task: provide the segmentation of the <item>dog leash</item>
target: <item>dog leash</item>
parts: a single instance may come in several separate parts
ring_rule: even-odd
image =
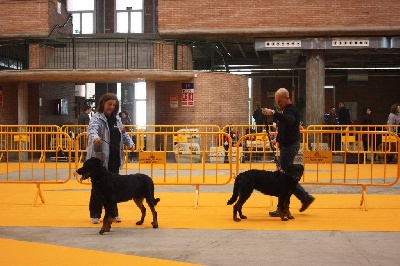
[[[104,142],[107,144],[112,148],[117,149],[120,151],[122,149],[119,147],[117,147],[111,144],[105,140],[103,139],[100,140]]]
[[[269,120],[265,119],[265,127],[266,133],[268,137],[270,145],[271,151],[272,149],[274,159],[276,164],[277,169],[280,170],[281,170],[281,169],[276,152],[276,150],[273,144],[272,143],[271,135],[270,135],[268,122],[267,121]]]

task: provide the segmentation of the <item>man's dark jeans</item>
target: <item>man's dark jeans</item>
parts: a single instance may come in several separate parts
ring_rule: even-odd
[[[287,167],[293,164],[296,155],[297,155],[300,148],[300,143],[298,142],[288,146],[280,147],[280,158],[279,160],[280,166],[284,171],[288,168]],[[309,193],[305,191],[303,187],[299,184],[297,184],[294,194],[302,203],[306,201],[307,199],[311,197]]]

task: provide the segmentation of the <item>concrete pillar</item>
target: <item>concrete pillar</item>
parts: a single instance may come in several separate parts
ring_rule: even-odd
[[[27,125],[28,123],[28,84],[26,83],[19,83],[18,86],[18,125]],[[22,161],[27,161],[28,159],[28,152],[20,152],[19,155],[19,160]],[[26,150],[28,146],[27,142],[23,141],[21,141],[20,143],[19,141],[20,149],[22,150]],[[26,131],[26,128],[20,128],[20,132]]]
[[[155,125],[156,123],[155,99],[155,82],[153,81],[146,81],[146,124],[149,125]],[[146,147],[152,147],[152,142],[151,138],[146,138]],[[155,129],[150,129],[153,130]]]
[[[146,84],[146,124],[150,125],[154,125],[156,124],[156,120],[155,115],[156,117],[155,110],[155,82],[153,81],[147,81]]]
[[[28,84],[26,83],[19,83],[18,86],[18,124],[20,125],[24,125],[28,124]]]
[[[304,124],[306,123],[305,118],[306,120],[306,109],[305,107],[307,95],[306,92],[306,71],[304,70],[299,70],[298,74],[297,85],[297,97],[296,101],[299,106],[298,107],[300,111],[301,115],[301,119]]]
[[[323,120],[325,108],[325,94],[324,90],[325,82],[325,63],[324,52],[320,50],[313,50],[308,52],[307,56],[306,71],[306,119],[305,124],[306,126],[318,124],[322,124],[324,120]]]

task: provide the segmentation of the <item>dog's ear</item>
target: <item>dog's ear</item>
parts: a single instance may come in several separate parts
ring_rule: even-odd
[[[103,166],[103,162],[98,158],[93,157],[95,164],[99,166]]]
[[[290,176],[297,182],[299,182],[303,174],[304,170],[304,166],[300,164],[294,164],[287,167],[286,173]]]
[[[98,160],[99,159],[95,157],[91,157],[88,161],[90,161],[90,162]]]

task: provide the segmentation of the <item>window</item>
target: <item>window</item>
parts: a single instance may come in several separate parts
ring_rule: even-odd
[[[143,33],[143,0],[116,0],[116,32],[121,33]]]
[[[135,82],[132,87],[131,84],[126,84],[123,87],[121,83],[117,83],[117,95],[120,102],[120,106],[121,110],[126,110],[133,113],[132,117],[133,121],[132,122],[140,128],[145,126],[147,122],[146,111],[146,82]]]
[[[95,15],[94,0],[67,0],[67,6],[68,12],[72,13],[73,19],[72,21],[73,25],[73,34],[93,34],[95,31]]]
[[[139,82],[135,83],[135,111],[136,125],[141,126],[145,126],[146,124],[146,82]]]

